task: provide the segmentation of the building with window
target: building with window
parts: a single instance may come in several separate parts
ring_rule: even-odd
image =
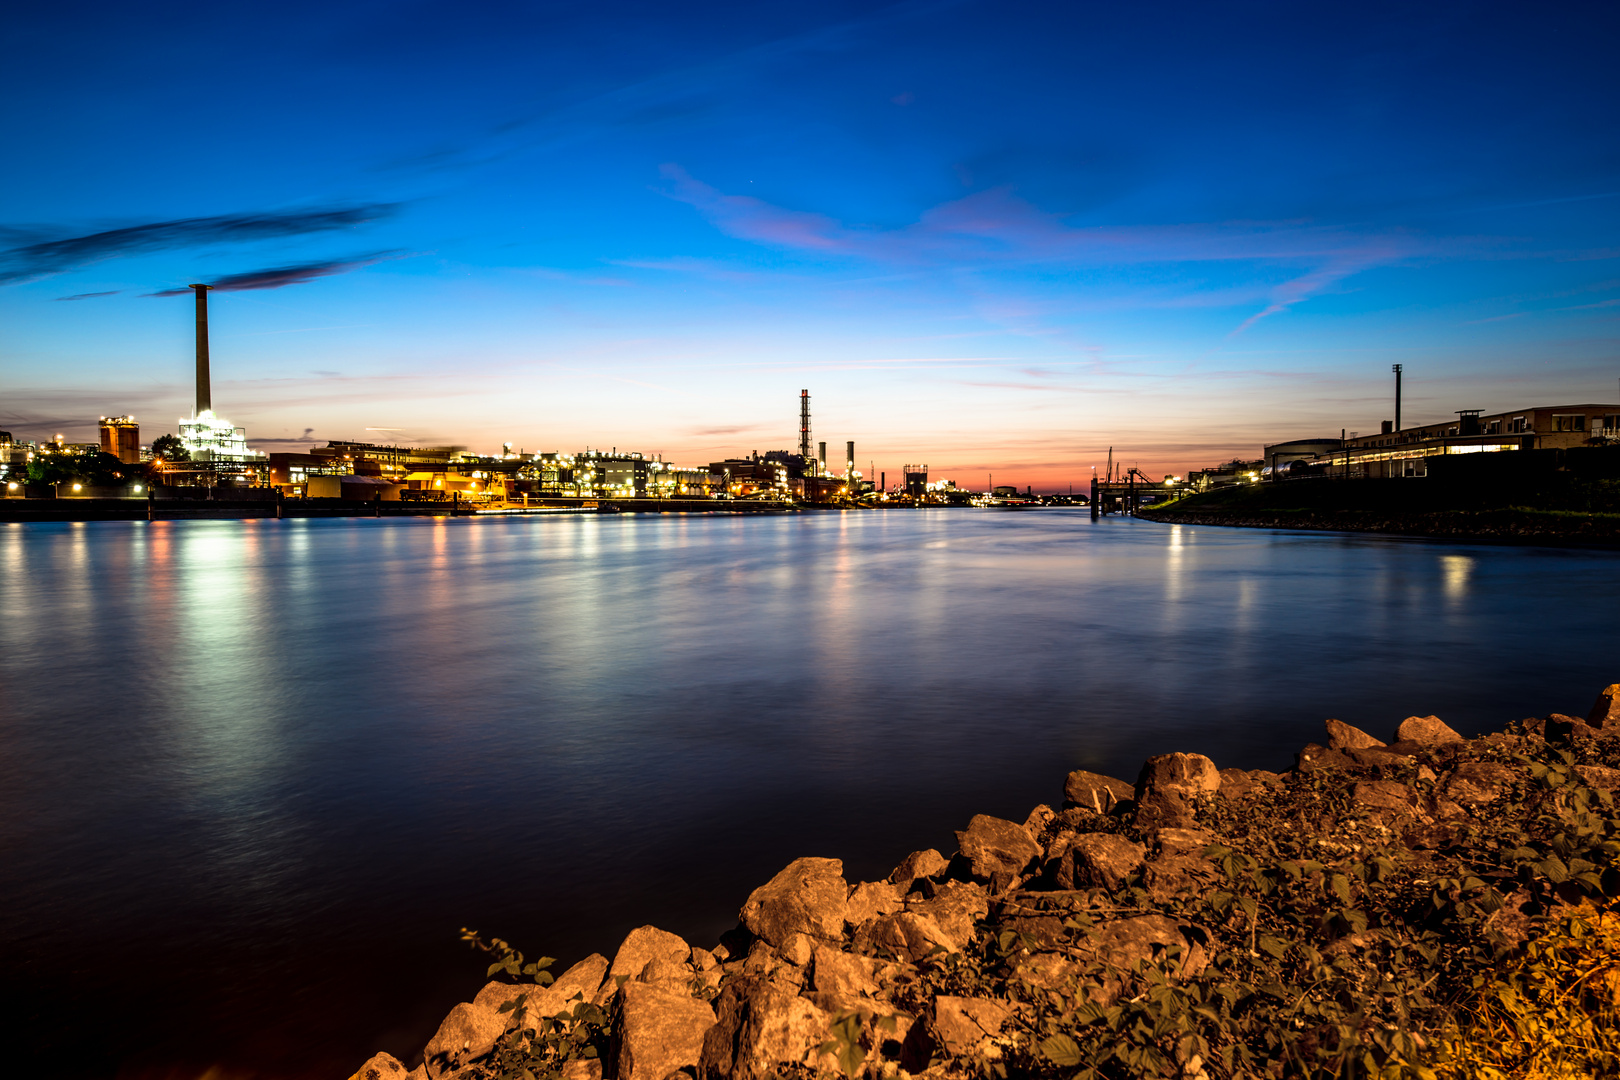
[[[1356,435],[1346,440],[1342,449],[1318,456],[1315,460],[1344,475],[1374,477],[1406,477],[1427,475],[1426,459],[1446,455],[1545,449],[1566,449],[1620,442],[1620,404],[1591,403],[1520,408],[1487,414],[1477,409],[1457,410],[1456,419],[1394,431],[1392,422],[1385,421],[1377,434]]]

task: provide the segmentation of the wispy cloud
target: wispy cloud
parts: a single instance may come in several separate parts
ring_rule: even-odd
[[[112,290],[110,291],[105,291],[84,293],[54,298],[57,301],[75,301],[108,296],[117,295],[120,290]]]
[[[110,258],[220,243],[242,243],[347,229],[389,216],[397,210],[397,204],[369,204],[300,211],[248,213],[171,220],[53,238],[40,238],[0,251],[0,284],[16,283],[74,269]],[[17,237],[23,230],[10,229],[8,233]]]
[[[392,258],[398,257],[403,253],[395,251],[375,253],[352,258],[246,272],[217,278],[211,283],[215,291],[242,291],[280,288],[291,285],[306,283],[320,278],[349,272]],[[190,288],[175,288],[147,294],[153,297],[168,297],[190,294]]]

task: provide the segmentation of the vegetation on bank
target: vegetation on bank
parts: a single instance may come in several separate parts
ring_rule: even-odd
[[[1240,1077],[1395,1078],[1620,1077],[1620,912],[1620,686],[1605,692],[1591,726],[1565,716],[1524,722],[1509,732],[1465,741],[1432,717],[1407,720],[1391,746],[1329,720],[1330,746],[1307,746],[1287,774],[1221,770],[1194,754],[1152,759],[1137,786],[1076,772],[1061,813],[1038,807],[1024,824],[975,817],[953,859],[915,852],[888,882],[853,887],[800,859],[748,900],[742,924],[711,953],[644,927],[575,989],[573,968],[536,1013],[533,987],[551,984],[550,958],[529,962],[504,942],[463,937],[495,957],[487,974],[532,988],[489,986],[478,998],[502,1003],[485,1046],[448,1020],[414,1075],[432,1080],[538,1080],[646,1076],[645,1031],[658,1031],[658,1048],[684,1037],[686,1071],[708,1078],[768,1076],[1235,1080]],[[686,960],[624,963],[638,934],[674,941]]]

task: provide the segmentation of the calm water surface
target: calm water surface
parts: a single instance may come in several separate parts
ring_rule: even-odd
[[[798,854],[841,856],[852,879],[883,875],[911,849],[949,846],[975,811],[1021,818],[1036,802],[1060,800],[1063,773],[1081,765],[1132,779],[1143,756],[1173,750],[1204,751],[1224,766],[1283,768],[1331,715],[1384,734],[1405,714],[1435,712],[1468,733],[1548,711],[1584,712],[1599,686],[1620,679],[1620,556],[1608,553],[1161,525],[1068,512],[936,511],[788,516],[109,523],[0,526],[0,1019],[13,1075],[114,1076],[345,1076],[376,1048],[410,1057],[453,1003],[477,990],[483,966],[456,941],[462,924],[571,961],[650,920],[706,945],[730,925],[747,892]]]

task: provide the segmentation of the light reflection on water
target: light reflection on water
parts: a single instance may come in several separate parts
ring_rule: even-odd
[[[1020,817],[1081,765],[1131,778],[1144,755],[1176,749],[1205,751],[1223,765],[1283,768],[1330,714],[1382,734],[1406,714],[1435,712],[1465,731],[1539,712],[1583,710],[1599,686],[1620,677],[1610,618],[1620,586],[1615,554],[1157,525],[1064,512],[958,512],[759,517],[149,522],[0,527],[0,1011],[26,1061],[80,1062],[82,1075],[138,1074],[188,1060],[252,1066],[263,1076],[343,1075],[378,1046],[407,1055],[480,974],[453,938],[466,923],[565,958],[612,945],[628,927],[650,921],[709,942],[753,886],[800,853],[842,856],[852,875],[877,876],[915,847],[944,845],[975,811]],[[88,1049],[79,1016],[106,996],[126,1003]]]

